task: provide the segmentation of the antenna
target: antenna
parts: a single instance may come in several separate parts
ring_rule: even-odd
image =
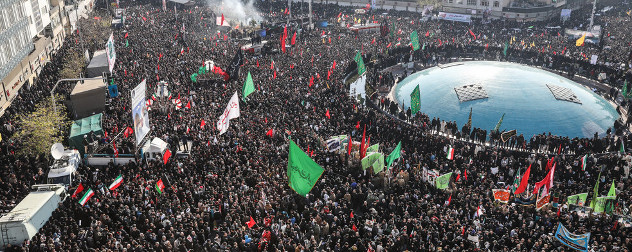
[[[64,146],[60,143],[56,143],[51,146],[51,154],[55,160],[56,160],[62,157],[64,152]]]

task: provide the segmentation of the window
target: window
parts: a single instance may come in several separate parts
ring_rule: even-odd
[[[477,0],[467,0],[467,5],[476,5],[477,4]]]
[[[487,1],[481,1],[481,6],[489,6],[489,2]]]
[[[494,3],[493,7],[497,7],[495,8],[499,7],[499,1],[494,1]]]

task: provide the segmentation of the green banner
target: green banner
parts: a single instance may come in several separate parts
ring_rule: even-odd
[[[370,152],[378,152],[379,150],[379,144],[374,144],[374,145],[367,147],[366,151],[367,153]]]
[[[578,194],[572,195],[567,197],[567,204],[572,204],[577,205],[584,206],[588,195],[588,193],[580,193],[582,194]]]
[[[419,39],[417,31],[413,31],[410,35],[410,37],[412,45],[414,51],[418,50],[420,46],[419,43]]]
[[[417,85],[410,95],[411,107],[411,115],[413,115],[414,116],[419,110],[420,112],[420,94],[419,85]]]
[[[304,197],[309,193],[324,171],[322,167],[315,162],[290,139],[289,147],[288,164],[287,171],[289,186],[300,195]]]
[[[206,68],[205,66],[201,66],[198,70],[198,74],[201,75],[206,74]]]
[[[594,210],[593,208],[594,213],[600,213],[604,212],[606,207],[606,203],[609,198],[607,197],[598,197],[595,202]]]
[[[507,42],[504,44],[503,55],[506,56],[507,54],[507,53],[509,46],[509,42]]]
[[[365,170],[373,165],[373,163],[377,161],[379,158],[381,154],[376,152],[367,152],[366,156],[361,160],[361,165],[363,170]]]
[[[242,89],[243,98],[241,99],[245,102],[247,96],[255,91],[255,90],[252,77],[250,72],[249,71],[246,80]]]
[[[449,185],[450,180],[452,173],[452,172],[445,174],[438,177],[437,177],[436,181],[436,185],[437,189],[447,189]]]
[[[358,75],[361,75],[366,72],[366,68],[361,54],[359,50],[358,52],[354,58],[354,59],[357,64]]]
[[[372,166],[373,168],[374,174],[376,174],[380,172],[384,169],[385,165],[384,161],[385,161],[384,155],[381,153],[379,153],[379,158],[374,162]]]
[[[198,81],[197,80],[198,73],[193,73],[190,77],[191,79],[194,83]]]

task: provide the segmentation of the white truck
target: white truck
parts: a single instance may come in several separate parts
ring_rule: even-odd
[[[62,184],[68,187],[72,186],[75,179],[76,173],[78,168],[81,161],[80,153],[76,150],[63,150],[63,145],[61,151],[51,151],[54,155],[55,160],[53,164],[50,168],[47,179],[47,184]]]
[[[61,184],[43,184],[32,186],[33,192],[29,193],[12,211],[0,218],[0,250],[2,250],[8,245],[21,245],[25,240],[29,240],[42,228],[58,207],[67,197],[65,186]]]

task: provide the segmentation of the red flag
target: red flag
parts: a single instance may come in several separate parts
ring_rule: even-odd
[[[351,137],[349,137],[348,148],[348,155],[352,154],[351,153],[352,147],[352,141]]]
[[[171,155],[171,153],[169,149],[166,149],[164,154],[163,157],[163,161],[165,165],[168,162],[169,158]]]
[[[79,193],[83,191],[84,187],[83,187],[82,183],[80,183],[73,194],[72,194],[71,198],[76,198],[76,197]]]
[[[557,213],[557,217],[561,216],[560,215],[560,213],[561,207],[558,207]]]
[[[428,30],[425,35],[425,37],[428,37],[430,35],[430,31]]]
[[[221,19],[220,26],[224,26],[223,25],[225,19],[223,13],[221,15]]]
[[[375,38],[376,37],[374,37],[371,43],[371,44],[375,44],[376,43]]]
[[[274,62],[272,59],[270,69],[273,70],[274,68]]]
[[[535,182],[537,183],[535,184],[533,194],[536,194],[541,187],[544,186],[548,192],[551,186],[552,188],[554,175],[555,169],[555,163],[552,168],[549,171],[545,178],[539,182]]]
[[[252,217],[250,217],[250,221],[246,222],[247,226],[250,228],[252,228],[256,223]]]
[[[447,206],[449,206],[451,201],[451,196],[453,195],[450,195],[448,201]]]
[[[514,195],[516,195],[522,193],[526,190],[528,184],[528,180],[530,175],[530,170],[531,166],[530,164],[527,170],[522,177],[521,182],[518,188],[514,191]]]
[[[360,121],[358,121],[355,127],[357,129],[361,128],[360,127]]]
[[[117,150],[116,143],[114,142],[112,142],[114,151],[115,158],[116,157],[120,156],[119,155],[118,148]]]
[[[259,66],[259,62],[257,58],[256,63],[257,69]]]
[[[330,118],[330,114],[329,109],[327,109],[325,115],[329,120]]]
[[[475,34],[470,30],[472,29],[468,29],[471,36],[472,35],[474,38],[475,40],[477,38]]]
[[[311,75],[310,80],[309,87],[311,87],[314,83],[314,77],[312,76]]]
[[[486,51],[488,48],[488,43],[486,43],[485,48]]]
[[[354,232],[357,232],[357,226],[356,228],[355,224],[353,224],[352,229]]]
[[[390,47],[392,43],[389,42],[389,44],[387,46],[388,49]]]
[[[460,174],[457,174],[457,176],[455,182],[458,182],[460,178]]]
[[[283,35],[281,37],[281,49],[284,54],[286,51],[286,46],[285,42],[287,38],[287,26],[284,27]]]
[[[328,43],[331,44],[331,37],[328,38]]]
[[[274,132],[273,129],[270,129],[270,130],[266,132],[266,136],[273,137]]]
[[[297,35],[296,31],[295,31],[291,40],[291,45],[294,45],[296,41],[296,35]]]
[[[124,38],[128,38],[128,34],[127,31],[124,37]]]
[[[466,181],[467,179],[467,170],[464,171],[464,177]]]
[[[204,127],[206,124],[203,118],[201,121],[200,128],[204,128]]]
[[[191,106],[190,101],[188,101],[186,106],[185,107],[185,108],[190,109],[191,109]]]
[[[142,18],[144,22],[145,21],[147,20],[146,17],[143,16]]]
[[[366,131],[366,125],[364,125],[363,135],[362,140],[360,147],[360,159],[364,158],[364,154],[362,150],[364,150],[365,143]]]
[[[438,38],[439,46],[443,45],[442,44],[442,41],[439,39]]]
[[[465,226],[463,226],[462,229],[462,235],[461,233],[462,237],[465,233]]]
[[[325,35],[325,31],[323,29],[321,36],[321,37]]]
[[[353,210],[352,212],[351,210],[350,217],[350,218],[354,218]]]
[[[276,69],[275,71],[274,69],[273,78],[274,79],[276,79],[277,75]]]

